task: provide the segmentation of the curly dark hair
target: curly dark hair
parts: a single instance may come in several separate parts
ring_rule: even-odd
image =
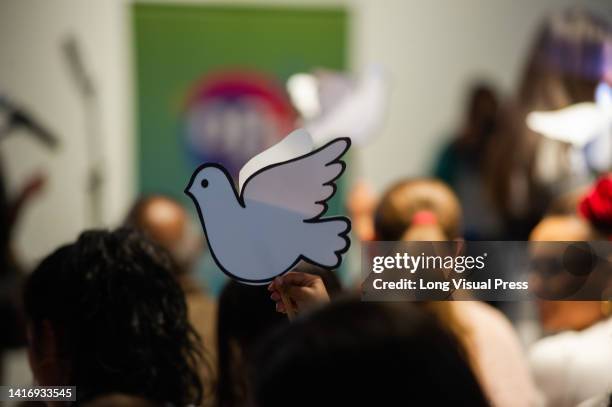
[[[198,336],[188,321],[186,303],[181,288],[173,276],[173,263],[167,253],[134,230],[123,228],[112,232],[99,230],[83,232],[76,242],[61,247],[43,260],[26,282],[24,297],[24,307],[35,336],[43,321],[48,321],[60,332],[59,353],[69,364],[70,385],[77,386],[79,403],[105,394],[120,393],[143,397],[154,402],[179,406],[201,403],[203,390],[197,371],[202,359]],[[36,352],[36,339],[31,345]]]

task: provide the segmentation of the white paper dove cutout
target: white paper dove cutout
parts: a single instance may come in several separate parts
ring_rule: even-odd
[[[293,268],[301,259],[323,267],[336,268],[341,264],[341,255],[349,249],[350,219],[340,216],[323,218],[327,208],[326,202],[336,193],[335,180],[342,175],[345,165],[341,158],[352,144],[349,138],[338,138],[315,150],[307,132],[299,130],[292,133],[279,143],[250,160],[240,172],[240,190],[236,191],[228,171],[217,163],[208,163],[200,166],[193,174],[185,192],[194,202],[214,260],[221,270],[234,279],[249,284],[265,284]]]
[[[597,87],[595,94],[595,102],[585,102],[572,105],[565,108],[553,111],[535,111],[528,114],[526,121],[529,128],[549,138],[568,143],[580,148],[599,137],[608,136],[612,125],[612,90],[606,83],[602,82]]]
[[[331,78],[317,80],[317,74],[311,75],[297,74],[288,81],[288,91],[292,100],[305,119],[305,127],[312,136],[315,145],[322,145],[337,137],[349,137],[354,144],[361,145],[366,144],[382,125],[387,108],[389,95],[389,83],[388,74],[382,66],[372,64],[366,68],[362,75],[353,83],[338,74],[335,81]],[[333,97],[333,106],[329,106],[329,97],[325,97],[327,89],[320,89],[324,86],[332,87],[327,93],[342,93]],[[313,95],[319,96],[318,105],[314,104]]]

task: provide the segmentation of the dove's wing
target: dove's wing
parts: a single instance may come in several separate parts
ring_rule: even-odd
[[[250,159],[242,168],[239,173],[239,190],[242,190],[244,184],[249,177],[263,168],[277,163],[287,161],[306,154],[310,153],[314,148],[313,142],[309,134],[303,129],[297,129],[285,137],[279,142]]]
[[[307,123],[307,129],[311,134],[316,145],[320,145],[336,137],[343,136],[350,137],[355,144],[360,145],[366,144],[382,125],[387,108],[389,93],[389,80],[386,72],[381,66],[371,65],[362,76],[356,86],[348,95],[344,96],[328,114]]]
[[[603,109],[599,108],[595,103],[589,102],[575,104],[555,111],[538,111],[532,112],[527,115],[526,122],[529,128],[549,138],[568,143],[578,147],[582,147],[597,136],[609,126],[610,119]]]
[[[245,182],[241,193],[241,197],[246,207],[250,204],[261,204],[300,214],[305,220],[317,218],[327,210],[326,201],[335,193],[336,187],[334,182],[344,171],[345,165],[341,158],[351,145],[350,138],[338,138],[312,152],[262,169],[252,175]]]

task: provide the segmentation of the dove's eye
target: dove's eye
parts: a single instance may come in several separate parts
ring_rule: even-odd
[[[201,182],[201,186],[204,188],[207,188],[209,184],[208,180],[207,179],[203,179]]]

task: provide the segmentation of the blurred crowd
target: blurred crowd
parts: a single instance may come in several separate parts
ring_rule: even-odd
[[[0,175],[0,358],[5,350],[26,347],[34,383],[45,386],[76,385],[79,406],[299,406],[334,405],[599,406],[612,406],[612,322],[610,301],[540,301],[530,304],[542,335],[532,343],[523,343],[517,317],[499,305],[475,301],[439,301],[390,303],[360,302],[358,281],[342,285],[335,271],[303,263],[267,286],[248,286],[229,280],[216,300],[196,278],[193,270],[207,247],[202,233],[194,233],[193,218],[180,202],[162,194],[139,197],[127,214],[123,223],[112,230],[86,230],[73,242],[57,248],[31,270],[22,270],[12,251],[12,232],[22,209],[45,183],[37,177],[16,196],[8,196]],[[528,125],[532,112],[554,112],[594,100],[599,85],[612,85],[612,27],[598,17],[578,8],[550,14],[544,21],[529,52],[518,88],[511,97],[499,95],[492,84],[476,83],[465,101],[463,122],[434,159],[433,171],[425,177],[398,180],[379,196],[365,181],[354,180],[345,207],[353,223],[353,241],[529,240],[534,241],[584,241],[612,239],[612,160],[604,167],[593,157],[601,141],[596,137],[581,145],[545,135]],[[284,294],[296,315],[290,322]]]

